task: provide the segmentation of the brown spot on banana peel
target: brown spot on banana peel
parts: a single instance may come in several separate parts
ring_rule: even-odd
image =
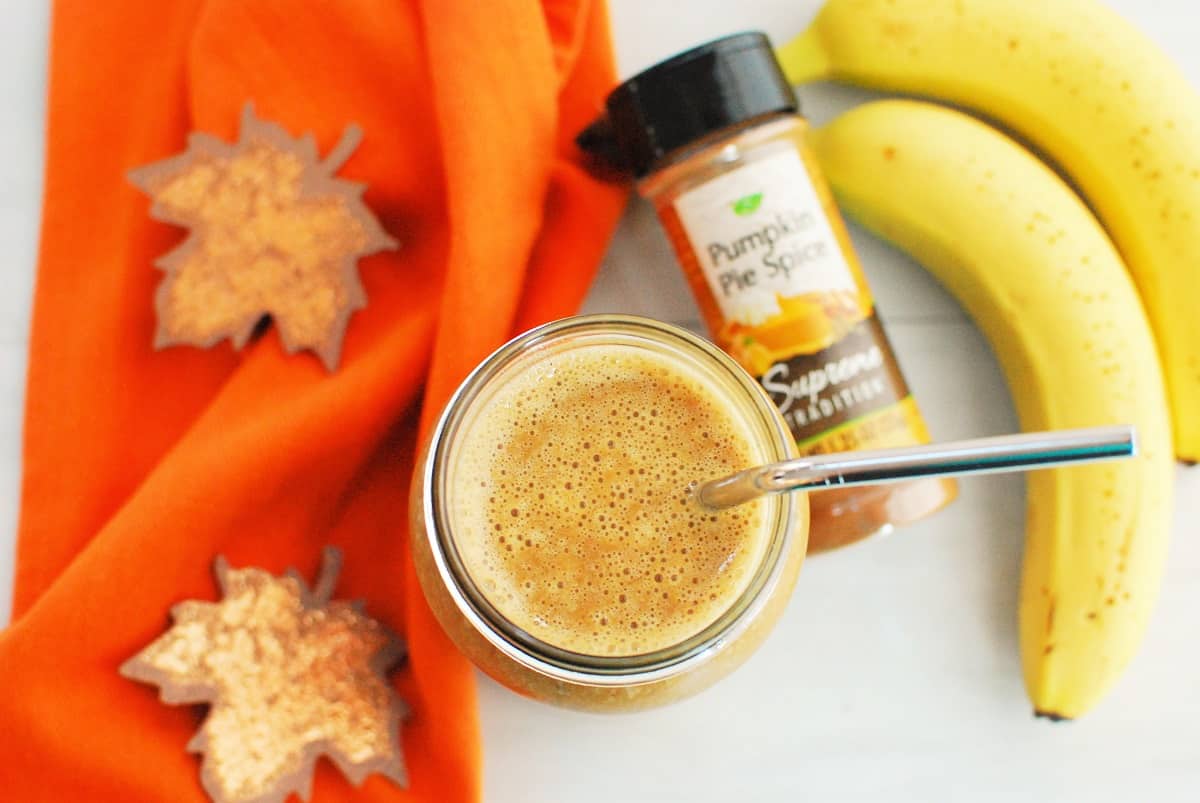
[[[880,27],[881,34],[886,38],[893,38],[899,41],[903,41],[912,37],[913,33],[913,26],[903,21],[897,20],[886,20]]]
[[[1051,655],[1057,645],[1051,640],[1055,616],[1057,599],[1055,595],[1049,593],[1048,589],[1042,587],[1043,594],[1050,597],[1048,605],[1046,624],[1045,630],[1046,642],[1043,648],[1042,654],[1044,658]]]

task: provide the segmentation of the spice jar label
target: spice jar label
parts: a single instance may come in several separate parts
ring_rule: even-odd
[[[910,398],[908,387],[890,350],[884,347],[886,337],[876,316],[872,314],[852,327],[846,335],[829,347],[813,354],[798,354],[774,363],[757,378],[781,413],[802,452],[809,454],[839,450],[831,446],[837,443],[841,449],[863,448],[860,444],[887,441],[889,432],[906,433],[916,413],[896,408],[896,402]],[[837,428],[851,422],[856,423],[855,439],[847,445],[844,438],[832,438]],[[892,413],[867,427],[864,416],[888,409]]]
[[[802,452],[822,452],[834,444],[850,448],[904,444],[924,428],[876,315],[869,295],[857,280],[798,151],[792,147],[750,162],[679,195],[673,205],[721,318],[713,338],[757,378],[780,409]]]
[[[775,319],[799,317],[789,307],[788,301],[835,293],[853,301],[857,294],[856,283],[798,153],[790,148],[749,163],[678,196],[674,205],[725,321],[756,328]]]

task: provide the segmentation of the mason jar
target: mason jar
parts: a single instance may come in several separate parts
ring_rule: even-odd
[[[678,327],[644,318],[608,314],[572,317],[547,324],[520,335],[485,359],[454,393],[434,428],[418,462],[412,489],[412,549],[418,577],[431,609],[452,641],[481,670],[519,694],[561,706],[602,711],[634,710],[671,702],[703,689],[731,671],[751,654],[777,621],[794,586],[807,547],[808,499],[798,492],[759,499],[762,532],[756,559],[746,566],[743,585],[727,599],[714,598],[713,620],[670,643],[632,654],[592,654],[545,641],[501,612],[500,600],[470,570],[462,552],[467,499],[452,480],[470,469],[462,463],[464,434],[509,383],[553,360],[595,347],[620,348],[622,354],[640,354],[685,373],[704,386],[704,391],[741,424],[747,452],[756,464],[793,458],[795,442],[776,408],[761,388],[730,356],[703,339]],[[678,540],[685,543],[690,531],[681,527]],[[551,488],[532,488],[527,493],[552,493]],[[599,535],[579,530],[580,540]],[[663,462],[671,460],[664,447]]]

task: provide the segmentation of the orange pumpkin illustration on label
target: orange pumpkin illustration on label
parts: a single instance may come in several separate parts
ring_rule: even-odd
[[[857,291],[837,290],[826,293],[813,292],[791,297],[777,296],[776,300],[780,311],[757,325],[747,325],[731,319],[715,334],[718,343],[755,376],[765,374],[774,363],[796,355],[819,352],[847,335],[855,324],[865,319],[871,312],[860,303]]]

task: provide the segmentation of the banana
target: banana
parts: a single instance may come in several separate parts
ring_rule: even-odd
[[[1129,461],[1033,472],[1027,480],[1027,528],[1019,607],[1020,646],[1026,686],[1037,713],[1054,718],[1075,718],[1090,709],[1113,683],[1139,644],[1159,587],[1171,525],[1173,464],[1164,384],[1150,328],[1133,285],[1112,244],[1088,209],[1058,176],[1015,142],[970,116],[925,102],[889,99],[860,106],[811,134],[811,143],[841,205],[853,218],[914,256],[962,303],[989,339],[1003,367],[1024,429],[1047,429],[1127,423],[1137,426],[1140,454]]]
[[[787,75],[793,82],[829,78],[947,100],[1005,124],[1057,163],[1079,187],[1115,241],[1133,275],[1155,331],[1170,394],[1177,456],[1192,463],[1200,459],[1200,196],[1200,96],[1156,45],[1096,0],[828,0],[808,30],[779,50]]]

